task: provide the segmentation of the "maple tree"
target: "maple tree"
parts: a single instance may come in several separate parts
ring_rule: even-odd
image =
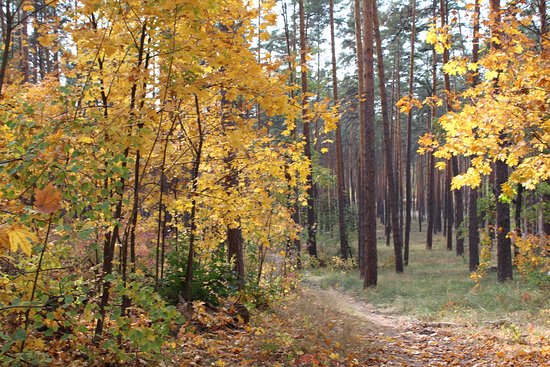
[[[68,330],[77,327],[83,338],[109,349],[115,347],[112,337],[137,348],[157,350],[175,317],[174,309],[164,305],[155,315],[168,321],[147,332],[146,325],[129,327],[137,315],[151,313],[154,302],[162,302],[152,291],[164,287],[167,274],[173,271],[165,261],[169,252],[187,260],[187,270],[181,292],[188,302],[196,298],[201,285],[194,282],[222,248],[229,245],[228,233],[237,229],[242,240],[236,264],[229,247],[228,263],[237,265],[239,289],[250,283],[255,256],[265,256],[265,249],[276,248],[295,236],[299,228],[292,219],[293,200],[305,203],[305,190],[294,196],[295,188],[305,185],[310,163],[303,156],[303,144],[286,139],[295,128],[300,107],[289,96],[284,74],[276,73],[279,63],[266,54],[255,55],[249,47],[260,30],[275,22],[267,2],[262,9],[262,24],[254,26],[258,10],[239,1],[194,3],[184,1],[153,3],[134,1],[122,3],[105,0],[66,4],[51,3],[44,6],[57,9],[59,18],[69,19],[39,39],[41,47],[61,47],[63,56],[57,60],[56,70],[27,85],[12,77],[3,83],[1,106],[3,123],[0,144],[2,151],[2,200],[1,255],[8,267],[2,269],[2,278],[14,287],[2,297],[3,307],[11,311],[1,317],[4,322],[25,313],[24,334],[16,321],[6,333],[5,360],[25,358],[14,351],[35,350],[35,358],[45,357],[36,346],[42,335],[41,310],[59,297],[65,301],[52,303],[52,322],[45,326],[47,333],[61,332],[73,340],[77,336]],[[282,133],[273,134],[258,124],[261,113],[271,126],[277,117]],[[11,53],[3,53],[7,70],[16,70],[18,64]],[[32,291],[24,287],[29,276],[35,276]],[[251,268],[245,275],[242,257],[246,256]],[[270,274],[257,269],[258,283]],[[22,4],[6,3],[7,14]],[[64,317],[70,317],[61,330],[59,324]],[[330,121],[330,110],[323,115]]]
[[[547,41],[543,40],[539,43],[520,29],[531,21],[532,16],[523,12],[517,6],[502,10],[496,1],[491,4],[490,35],[485,42],[489,49],[477,62],[462,57],[447,61],[444,67],[446,75],[464,75],[470,72],[478,73],[484,78],[458,96],[454,96],[447,90],[447,102],[450,111],[438,120],[445,134],[443,143],[439,143],[429,135],[422,138],[420,150],[435,149],[434,157],[455,160],[459,154],[470,158],[470,164],[465,173],[460,174],[454,169],[452,188],[457,192],[465,184],[475,189],[481,185],[481,177],[495,170],[496,222],[499,248],[498,255],[499,280],[503,281],[512,277],[512,266],[511,245],[508,233],[510,229],[510,219],[508,204],[517,193],[513,188],[518,185],[531,191],[549,178],[547,149],[548,129],[545,123],[544,105],[547,98],[547,87],[544,75],[548,73],[547,52]],[[445,29],[433,29],[427,36],[427,41],[435,43],[445,54],[450,45]],[[440,169],[445,167],[445,162],[439,162]],[[513,170],[508,176],[508,169]]]

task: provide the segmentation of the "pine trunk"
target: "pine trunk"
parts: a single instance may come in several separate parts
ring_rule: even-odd
[[[403,272],[402,248],[401,233],[399,226],[398,199],[398,191],[393,166],[394,160],[392,152],[392,145],[390,133],[390,125],[388,113],[388,107],[385,80],[384,64],[379,27],[377,6],[375,1],[373,4],[374,18],[374,31],[376,43],[378,79],[381,99],[384,149],[386,165],[387,192],[389,204],[391,227],[393,234],[394,251],[396,271],[398,273]]]
[[[363,155],[364,159],[364,167],[362,181],[364,195],[365,217],[366,226],[365,235],[365,258],[366,264],[365,268],[364,287],[371,287],[376,286],[377,282],[376,214],[375,199],[376,195],[375,188],[376,179],[375,144],[374,81],[374,74],[373,61],[374,57],[373,48],[373,31],[374,25],[373,18],[374,0],[365,0],[363,3],[363,18],[364,24],[363,28],[364,54],[365,100],[366,107],[365,116],[365,129],[361,132],[364,137]]]

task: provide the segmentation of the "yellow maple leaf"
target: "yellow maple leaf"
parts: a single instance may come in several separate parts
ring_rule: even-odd
[[[25,227],[17,225],[4,225],[0,227],[0,248],[9,247],[11,251],[15,252],[19,249],[28,256],[32,253],[32,242],[37,240],[36,239],[35,235]]]
[[[22,6],[22,10],[26,12],[33,12],[35,9],[33,5],[28,1],[26,2],[24,2]]]
[[[37,189],[35,192],[35,202],[34,207],[40,212],[44,214],[50,214],[60,209],[61,205],[61,194],[53,184],[54,183],[49,183],[43,190]]]
[[[446,167],[446,163],[442,161],[440,161],[435,163],[435,168],[436,168],[440,170],[444,170]]]

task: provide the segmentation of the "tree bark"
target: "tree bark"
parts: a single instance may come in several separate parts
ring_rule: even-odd
[[[469,196],[469,238],[468,242],[469,250],[469,268],[470,272],[476,271],[479,265],[479,231],[477,207],[478,197],[478,188],[471,188]],[[480,7],[480,0],[475,0],[474,7],[473,32],[472,62],[477,63],[479,56],[479,49]],[[474,86],[478,84],[479,80],[477,73],[472,76],[472,85]]]
[[[402,248],[401,233],[399,225],[398,198],[398,186],[395,179],[394,166],[393,168],[394,158],[392,152],[392,144],[390,134],[390,126],[388,112],[388,106],[385,79],[384,65],[379,26],[377,7],[376,1],[373,1],[374,23],[374,32],[376,43],[378,77],[382,110],[383,137],[384,143],[384,150],[386,165],[386,173],[391,227],[393,234],[394,253],[395,259],[395,269],[398,274],[403,272]]]
[[[510,232],[510,209],[508,204],[499,199],[502,192],[502,186],[508,179],[508,167],[505,162],[501,160],[497,160],[495,164],[495,183],[496,209],[496,227],[497,249],[497,276],[500,283],[513,278],[511,241],[507,234]],[[500,0],[490,0],[490,14],[492,23],[491,28],[492,38],[498,39],[500,35],[496,26],[500,23]],[[494,93],[499,94],[498,76],[494,79]],[[491,47],[497,51],[500,47],[499,42],[492,42]],[[506,136],[501,136],[502,141],[505,141]]]
[[[314,198],[314,190],[312,176],[312,169],[313,165],[311,147],[310,124],[308,114],[308,96],[307,98],[308,86],[307,57],[307,49],[306,34],[305,19],[304,0],[299,0],[300,34],[300,53],[301,75],[302,109],[303,132],[305,143],[305,157],[309,160],[310,164],[307,176],[307,243],[306,247],[310,256],[317,257],[316,234]]]
[[[348,242],[346,230],[345,211],[346,207],[344,177],[344,166],[342,154],[341,123],[338,122],[335,134],[336,148],[336,163],[337,185],[338,212],[340,245],[340,254],[343,259],[347,259],[351,254]],[[335,39],[334,20],[334,0],[329,0],[329,16],[331,39],[332,74],[333,92],[333,100],[335,105],[337,105],[339,100],[338,91],[337,66],[336,61]]]
[[[363,3],[363,19],[364,23],[363,28],[364,53],[365,99],[366,108],[365,115],[365,129],[360,133],[364,134],[365,142],[362,152],[364,158],[363,183],[364,196],[365,216],[366,225],[365,236],[365,250],[366,270],[364,280],[364,287],[371,287],[376,286],[377,282],[376,214],[375,201],[375,185],[376,181],[375,162],[375,128],[374,97],[373,41],[374,15],[374,0],[365,0]]]
[[[408,265],[409,257],[410,236],[411,224],[412,187],[411,176],[411,152],[412,108],[408,111],[407,120],[406,154],[405,173],[405,187],[405,216],[404,251],[404,266]],[[410,57],[409,78],[409,97],[412,101],[413,95],[414,62],[415,52],[415,28],[416,6],[416,0],[412,0],[412,20]]]
[[[464,239],[462,235],[460,230],[464,219],[464,205],[463,200],[462,189],[454,189],[455,209],[455,218],[454,222],[455,226],[456,248],[456,255],[461,257],[464,253]],[[458,161],[458,157],[454,156],[451,160],[453,176],[456,176],[460,173]]]
[[[508,167],[505,162],[497,159],[495,166],[495,190],[497,201],[496,205],[497,257],[497,270],[498,280],[502,282],[513,279],[511,241],[508,235],[510,231],[510,209],[508,204],[499,199],[502,192],[502,186],[508,179]]]
[[[356,193],[356,202],[358,213],[358,222],[357,226],[358,236],[358,259],[361,277],[364,278],[366,272],[365,255],[366,221],[364,201],[365,201],[365,195],[363,187],[364,156],[363,151],[366,143],[364,134],[360,133],[359,140],[358,165],[356,175],[357,180]],[[365,95],[365,86],[364,69],[361,13],[360,0],[355,0],[354,4],[356,35],[356,45],[358,72],[358,96],[357,96],[359,107],[359,129],[361,133],[365,130],[365,112],[366,110],[364,97]]]

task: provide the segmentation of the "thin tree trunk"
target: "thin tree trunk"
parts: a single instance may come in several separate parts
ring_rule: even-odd
[[[513,279],[511,241],[508,235],[510,231],[510,209],[508,204],[499,199],[502,192],[502,185],[508,181],[508,167],[505,162],[498,159],[495,163],[495,185],[496,207],[496,226],[497,248],[497,276],[499,281],[502,282]],[[497,27],[500,22],[500,0],[490,0],[490,13],[492,22],[494,22],[491,27],[492,37],[498,39],[500,35]],[[494,89],[496,94],[499,94],[498,76],[494,81]],[[501,47],[498,42],[492,42],[491,47],[497,50]],[[502,135],[501,139],[504,141],[506,137]]]
[[[6,5],[5,3],[6,10],[4,15],[5,19],[4,25],[5,29],[5,36],[3,40],[4,45],[4,49],[2,54],[2,58],[0,66],[0,98],[2,95],[2,91],[5,81],[6,72],[9,58],[12,39],[13,25],[12,26],[14,16],[11,12],[11,0],[6,0]]]
[[[497,265],[498,281],[503,282],[513,278],[512,267],[512,262],[511,241],[508,235],[510,231],[510,209],[508,204],[498,199],[502,193],[502,185],[508,181],[508,167],[505,162],[497,159],[495,170],[495,190],[497,199],[496,208],[497,240]]]
[[[339,122],[335,133],[336,147],[336,162],[337,184],[338,215],[339,221],[340,249],[340,254],[343,259],[347,259],[351,255],[347,238],[345,218],[345,199],[344,174],[344,166],[342,154],[341,125]],[[335,41],[334,18],[334,0],[329,0],[329,16],[331,39],[332,74],[333,92],[333,101],[336,106],[338,103],[338,88],[337,71],[336,58]]]
[[[404,265],[407,266],[409,259],[410,234],[411,226],[411,215],[412,193],[411,170],[411,149],[412,113],[412,108],[408,110],[407,121],[406,159],[405,170],[406,191],[405,197],[406,203],[405,214]],[[415,52],[415,28],[416,6],[416,0],[412,0],[412,20],[410,57],[409,78],[409,97],[412,101],[413,95],[414,62]]]
[[[517,193],[515,201],[515,231],[517,236],[520,237],[522,236],[522,231],[521,218],[523,203],[523,195],[524,189],[522,185],[518,183],[517,188]],[[515,241],[514,246],[514,257],[519,254],[519,249]]]
[[[364,134],[360,133],[359,138],[358,166],[357,169],[356,203],[358,212],[358,222],[357,226],[358,236],[358,259],[361,277],[364,278],[366,270],[365,257],[365,240],[366,222],[364,201],[365,195],[363,188],[363,182],[364,160],[363,149],[366,143]],[[365,110],[366,110],[364,97],[365,93],[365,86],[364,69],[362,33],[360,0],[355,0],[354,6],[355,14],[356,40],[356,46],[358,70],[358,95],[357,97],[359,105],[359,129],[361,133],[365,130]]]
[[[447,161],[444,190],[445,190],[445,231],[447,247],[447,250],[452,251],[452,232],[454,216],[453,215],[453,201],[451,189],[452,171],[451,162]]]
[[[386,92],[384,65],[379,26],[377,7],[376,1],[373,1],[373,9],[374,33],[376,42],[377,62],[378,79],[381,99],[384,149],[386,165],[386,177],[387,181],[389,206],[393,236],[395,263],[396,272],[400,273],[404,271],[403,267],[401,233],[399,226],[398,199],[398,193],[393,164],[394,160],[392,152],[392,144],[390,134],[390,125],[388,113],[387,93]]]
[[[479,229],[477,208],[478,198],[478,188],[471,188],[469,196],[469,211],[468,215],[469,221],[469,238],[468,242],[469,250],[469,268],[470,272],[476,271],[479,265]],[[473,31],[472,62],[477,64],[479,56],[479,40],[480,18],[480,0],[475,0],[474,8]],[[479,80],[477,73],[472,76],[472,85],[474,86],[478,84]]]
[[[198,179],[202,156],[202,150],[204,139],[204,131],[202,125],[198,96],[194,95],[198,136],[197,146],[193,147],[195,158],[193,163],[192,174],[191,206],[190,216],[189,219],[190,223],[189,244],[185,280],[183,290],[183,298],[188,302],[192,302],[192,285],[194,273],[193,264],[195,253],[196,221],[196,195],[198,188]]]
[[[432,152],[427,152],[427,159],[426,169],[427,179],[427,225],[426,234],[427,236],[426,249],[431,250],[433,246],[433,242],[434,226],[436,206],[435,189],[435,177],[433,156]],[[427,120],[427,132],[431,134],[431,121],[434,116],[435,112],[435,108],[430,109],[430,114]]]
[[[418,211],[418,216],[419,232],[422,232],[422,224],[424,219],[425,213],[425,200],[424,192],[425,186],[424,177],[425,179],[424,172],[424,161],[423,157],[418,157],[418,171],[417,178],[418,176],[417,189]]]
[[[460,188],[454,190],[454,197],[455,201],[454,205],[455,209],[455,215],[454,222],[455,226],[456,248],[456,255],[461,257],[464,253],[464,238],[461,233],[461,229],[464,218],[464,205],[462,192],[464,191]],[[453,176],[457,176],[460,172],[459,166],[458,157],[454,156],[451,160]]]
[[[299,0],[300,34],[300,54],[301,76],[302,108],[303,132],[305,143],[304,147],[305,151],[305,155],[310,164],[307,176],[307,227],[307,249],[310,256],[317,257],[316,234],[315,217],[314,190],[312,176],[312,168],[313,164],[312,160],[310,128],[310,123],[308,115],[308,99],[307,95],[308,89],[307,52],[304,0]]]

